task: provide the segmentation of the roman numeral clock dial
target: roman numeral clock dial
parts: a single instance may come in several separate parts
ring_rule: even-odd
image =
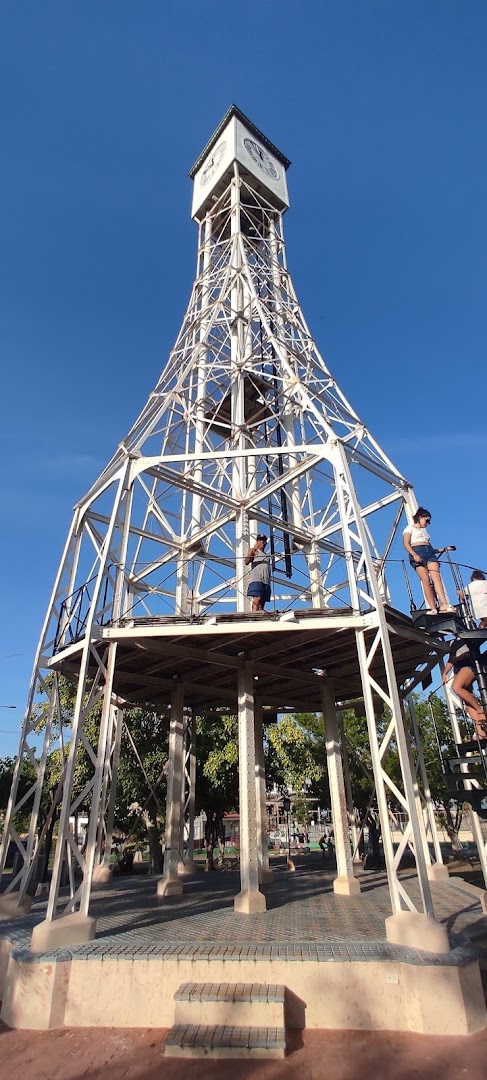
[[[279,179],[279,172],[267,151],[254,140],[246,137],[243,141],[245,148],[252,159],[268,176],[275,180]]]
[[[225,141],[222,141],[215,149],[209,158],[206,163],[200,179],[201,186],[205,186],[217,169],[223,157],[226,147]]]

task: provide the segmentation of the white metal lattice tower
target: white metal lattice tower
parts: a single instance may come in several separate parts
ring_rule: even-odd
[[[428,860],[399,688],[419,664],[432,667],[437,658],[425,635],[390,614],[383,568],[403,515],[417,508],[411,487],[380,448],[340,390],[316,346],[301,311],[286,264],[282,218],[288,204],[286,173],[289,162],[234,105],[223,119],[190,173],[194,181],[193,214],[199,229],[196,277],[180,333],[153,394],[97,482],[77,505],[40,640],[19,756],[36,764],[31,830],[22,868],[10,886],[20,903],[28,888],[35,852],[37,820],[47,753],[59,742],[63,728],[57,685],[59,672],[77,681],[77,705],[65,763],[62,807],[46,923],[61,913],[87,919],[92,878],[103,864],[104,839],[111,834],[116,772],[124,703],[142,701],[162,710],[171,705],[173,744],[182,743],[183,709],[239,702],[242,838],[242,895],[259,896],[257,826],[262,793],[254,779],[260,756],[252,737],[255,703],[308,708],[325,708],[332,773],[338,758],[335,702],[361,694],[364,699],[394,918],[407,913],[434,926]],[[246,590],[245,554],[257,531],[270,533],[273,561],[273,609],[259,616],[251,615]],[[421,898],[418,909],[398,875],[398,861],[408,842],[416,855]],[[77,804],[92,801],[86,852],[78,851],[68,824]],[[405,840],[395,855],[388,828],[388,795],[398,800],[406,817]],[[92,763],[92,775],[81,795],[72,796],[76,749],[81,739]],[[85,726],[92,707],[103,702],[98,744],[88,743]],[[47,704],[42,752],[34,754],[32,739],[40,700]],[[3,850],[16,835],[17,773],[7,817]],[[400,788],[387,772],[387,751],[392,742],[398,749],[403,777]],[[379,743],[376,720],[385,705],[392,715],[386,737]],[[174,802],[185,803],[181,775],[169,778]],[[63,865],[67,866],[71,884],[69,899],[60,893]],[[338,870],[341,880],[354,877],[346,856]],[[339,767],[335,783],[338,814],[343,786]],[[182,834],[176,818],[172,834]],[[174,860],[166,874],[175,878]]]

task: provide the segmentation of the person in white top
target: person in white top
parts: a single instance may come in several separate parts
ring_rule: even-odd
[[[479,620],[479,628],[487,628],[487,582],[485,574],[479,570],[474,570],[471,576],[471,580],[464,590],[458,591],[459,599],[464,600],[466,595],[469,597],[473,613],[475,619]]]
[[[440,613],[456,611],[448,602],[442,580],[437,556],[448,548],[436,549],[432,547],[427,529],[431,519],[431,512],[420,506],[413,517],[413,522],[403,530],[403,544],[409,556],[409,561],[416,571],[420,579],[427,607],[426,614],[433,615],[437,614],[436,597],[440,605]]]

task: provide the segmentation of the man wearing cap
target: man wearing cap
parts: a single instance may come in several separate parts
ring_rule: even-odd
[[[265,554],[265,548],[269,539],[263,534],[258,534],[255,543],[249,550],[245,559],[245,565],[252,565],[248,578],[247,594],[252,600],[252,611],[264,611],[265,603],[270,600],[271,593],[270,582],[270,555]]]

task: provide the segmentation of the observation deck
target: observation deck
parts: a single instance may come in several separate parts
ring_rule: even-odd
[[[184,679],[186,704],[199,708],[236,706],[237,671],[243,660],[251,661],[260,699],[264,705],[297,711],[322,709],[323,676],[334,681],[336,701],[360,697],[363,691],[357,659],[356,630],[364,629],[368,645],[372,644],[377,628],[376,613],[311,608],[284,612],[240,613],[197,617],[190,620],[176,617],[145,617],[122,620],[118,624],[95,627],[93,642],[117,641],[117,662],[112,691],[125,701],[167,707],[175,679]],[[426,629],[417,627],[409,617],[387,605],[385,609],[398,684],[411,690],[425,679],[448,647]],[[50,660],[50,667],[71,678],[77,673],[82,645],[81,639],[58,651]],[[371,663],[371,675],[380,687],[387,688],[382,652],[378,649]]]

